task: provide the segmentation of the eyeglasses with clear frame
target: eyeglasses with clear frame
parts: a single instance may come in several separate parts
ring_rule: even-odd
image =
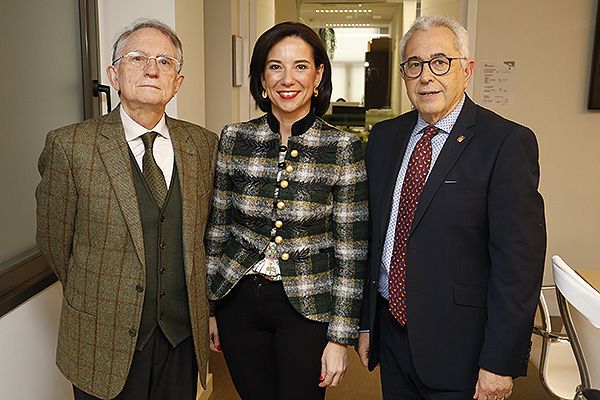
[[[423,64],[428,64],[431,72],[437,76],[442,76],[449,72],[452,60],[464,60],[467,58],[461,57],[456,57],[438,56],[426,61],[416,60],[409,60],[400,64],[402,70],[404,75],[409,78],[418,78],[422,74],[423,68]]]
[[[150,56],[144,52],[140,51],[132,51],[115,59],[111,65],[114,65],[121,60],[126,61],[127,65],[135,69],[141,70],[147,67],[151,59],[155,60],[158,68],[164,72],[174,72],[179,73],[181,69],[182,65],[176,58],[166,55]]]

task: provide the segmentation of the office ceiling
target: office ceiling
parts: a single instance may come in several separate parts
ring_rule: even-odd
[[[383,28],[388,27],[392,20],[397,7],[402,6],[402,0],[367,0],[363,1],[349,0],[299,0],[300,6],[300,17],[301,21],[314,28],[335,27],[368,27]]]

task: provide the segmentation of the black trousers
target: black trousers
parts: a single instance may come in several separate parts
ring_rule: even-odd
[[[379,315],[380,327],[380,369],[383,399],[387,400],[472,400],[475,388],[468,391],[442,391],[427,386],[420,380],[413,363],[407,328],[401,325],[390,312],[387,300],[378,295],[378,304],[377,311]]]
[[[243,278],[226,297],[217,302],[216,314],[222,351],[236,389],[243,400],[320,400],[324,398],[325,388],[318,387],[321,369],[321,355],[327,343],[326,335],[328,324],[312,321],[299,314],[288,301],[281,282],[272,282],[259,275],[251,275]]]
[[[195,400],[197,393],[198,372],[192,336],[185,340],[174,348],[167,339],[159,328],[158,328],[142,351],[135,352],[129,374],[123,390],[113,400]],[[74,386],[74,400],[98,400],[98,398],[86,393]]]

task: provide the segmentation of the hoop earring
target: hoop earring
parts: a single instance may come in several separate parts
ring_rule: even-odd
[[[314,87],[313,94],[314,92],[314,97],[318,97],[319,92],[317,87]]]
[[[263,89],[262,94],[263,99],[267,99],[268,95],[267,97],[267,93],[265,89]]]

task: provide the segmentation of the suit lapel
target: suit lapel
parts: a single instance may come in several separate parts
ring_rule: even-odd
[[[415,112],[405,118],[401,119],[398,129],[387,133],[391,138],[390,142],[389,166],[384,180],[381,198],[381,221],[380,226],[382,230],[381,234],[384,238],[389,224],[392,201],[397,178],[411,133],[416,123],[417,113]]]
[[[98,150],[107,172],[110,181],[130,233],[139,258],[144,265],[145,263],[145,258],[142,227],[137,198],[133,180],[129,155],[129,148],[125,138],[125,135],[120,116],[120,107],[117,107],[107,115],[104,122],[100,127],[100,131],[98,137]]]
[[[474,135],[474,131],[470,129],[475,123],[476,106],[467,96],[464,104],[458,119],[449,136],[446,141],[425,185],[421,194],[412,224],[411,232],[415,229],[444,180],[450,170],[456,162]]]
[[[197,176],[198,170],[197,163],[199,158],[191,136],[178,120],[167,117],[167,124],[171,138],[174,150],[175,161],[177,166],[178,176],[180,182],[182,205],[182,227],[184,258],[184,264],[187,280],[192,272],[191,268],[193,265],[193,248],[195,240],[196,206],[196,201],[198,197],[198,184],[197,179],[202,178]]]

